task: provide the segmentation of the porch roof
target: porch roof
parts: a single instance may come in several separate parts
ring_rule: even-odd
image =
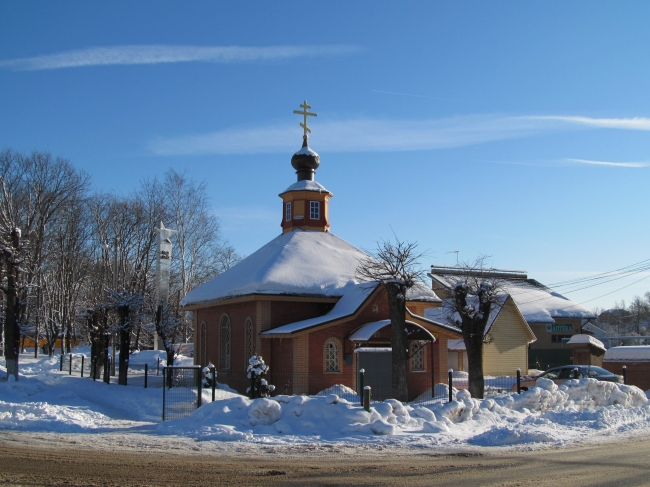
[[[389,319],[367,323],[354,330],[349,336],[347,340],[354,341],[368,341],[377,332],[383,328],[391,325],[391,320]],[[435,338],[430,332],[420,325],[414,322],[406,320],[407,339],[424,340],[434,342],[437,340]]]

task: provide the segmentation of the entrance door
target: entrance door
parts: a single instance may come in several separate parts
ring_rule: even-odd
[[[364,386],[371,386],[371,398],[377,400],[384,400],[392,397],[392,352],[390,348],[375,349],[370,348],[366,349],[357,349],[357,373],[364,368]]]

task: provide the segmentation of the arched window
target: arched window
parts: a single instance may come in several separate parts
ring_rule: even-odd
[[[335,338],[330,338],[325,341],[324,347],[324,368],[326,373],[337,373],[341,371],[340,364],[340,351],[341,345],[339,340]]]
[[[201,322],[200,337],[200,347],[201,345],[200,354],[200,363],[203,368],[207,365],[206,349],[207,351],[207,325],[205,321]]]
[[[246,362],[246,366],[248,365],[248,361],[251,356],[255,355],[255,342],[254,327],[251,317],[247,317],[245,325],[246,352],[246,356],[245,358]]]
[[[411,371],[425,371],[424,347],[424,343],[417,341],[413,341],[411,347],[412,351],[411,358]]]
[[[220,368],[226,370],[230,369],[231,359],[231,324],[230,317],[226,314],[224,314],[221,319],[220,324]]]

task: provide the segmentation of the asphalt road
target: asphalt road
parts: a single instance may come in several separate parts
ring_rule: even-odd
[[[329,453],[308,448],[298,447],[261,454],[175,454],[171,452],[110,451],[91,448],[26,446],[6,439],[0,430],[0,485],[25,486],[41,485],[66,486],[165,486],[186,487],[198,485],[328,485],[469,486],[550,486],[554,487],[593,486],[633,486],[650,485],[650,438],[638,438],[592,446],[571,447],[525,452],[436,454],[434,450],[426,453],[413,453],[406,450],[390,450],[368,454],[357,454],[352,450]]]

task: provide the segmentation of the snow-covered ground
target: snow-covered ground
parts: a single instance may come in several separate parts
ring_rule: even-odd
[[[537,386],[519,395],[515,393],[484,400],[475,400],[464,390],[457,393],[453,402],[414,407],[392,400],[372,404],[371,413],[333,393],[317,396],[278,396],[272,399],[250,399],[221,391],[220,399],[211,404],[210,390],[204,391],[204,405],[189,417],[161,422],[162,392],[160,388],[125,387],[68,375],[68,371],[59,372],[59,357],[32,359],[22,354],[20,381],[0,381],[0,429],[43,433],[85,433],[84,437],[110,438],[136,438],[140,448],[150,439],[152,444],[183,444],[186,448],[212,441],[240,448],[267,446],[331,445],[366,447],[370,446],[385,447],[451,449],[485,447],[509,447],[531,449],[565,445],[574,442],[600,441],[650,433],[650,404],[645,393],[636,387],[585,379],[570,381],[561,387],[541,378]],[[153,368],[162,352],[143,352],[132,356],[130,364],[147,363]],[[6,377],[4,366],[0,362],[0,377]],[[88,353],[88,349],[78,349],[76,354]]]

